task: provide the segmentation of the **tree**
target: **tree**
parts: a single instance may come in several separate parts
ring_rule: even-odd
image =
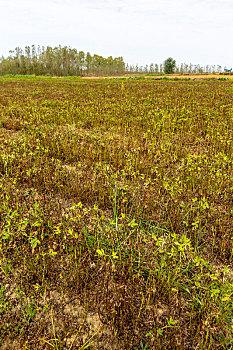
[[[164,64],[164,73],[167,74],[173,74],[175,70],[176,66],[176,61],[171,57],[170,57],[165,60],[163,66]]]
[[[88,75],[89,73],[91,68],[92,58],[91,54],[88,52],[87,52],[85,60],[86,71]]]

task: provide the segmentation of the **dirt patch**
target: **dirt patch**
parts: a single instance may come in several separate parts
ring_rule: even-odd
[[[19,350],[27,348],[34,349],[47,349],[56,348],[56,341],[60,349],[79,349],[80,347],[89,345],[89,349],[119,349],[115,343],[115,336],[107,326],[102,323],[98,314],[85,308],[81,303],[79,299],[62,293],[56,290],[47,291],[37,302],[35,307],[36,313],[32,318],[27,320],[27,314],[30,312],[30,305],[33,305],[33,298],[25,296],[15,284],[11,284],[6,277],[2,276],[1,280],[1,284],[5,289],[1,302],[3,305],[7,305],[9,309],[9,319],[11,313],[23,327],[30,328],[34,323],[34,335],[30,340],[23,343],[19,341],[14,340],[14,330],[12,330],[12,336],[8,336],[1,345],[0,348],[4,350]],[[1,322],[4,330],[8,323],[6,314],[6,321]],[[29,325],[25,326],[26,319]]]

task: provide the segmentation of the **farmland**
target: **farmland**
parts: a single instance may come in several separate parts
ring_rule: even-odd
[[[129,79],[92,79],[0,78],[0,316],[0,348],[5,349],[196,349],[230,349],[233,345],[233,269],[233,81],[213,79],[196,81]]]

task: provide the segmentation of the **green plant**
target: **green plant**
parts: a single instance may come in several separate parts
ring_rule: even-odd
[[[176,61],[171,57],[167,58],[164,62],[163,67],[164,65],[164,73],[167,74],[173,74],[175,70],[176,65]]]

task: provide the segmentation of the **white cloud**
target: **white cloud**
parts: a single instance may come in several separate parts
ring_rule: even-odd
[[[95,0],[0,0],[0,29],[3,34],[1,38],[0,53],[7,54],[8,50],[18,46],[36,44],[55,46],[59,44],[71,46],[81,50],[88,51],[106,56],[110,55],[117,56],[122,55],[128,62],[143,64],[154,62],[162,62],[167,56],[173,56],[179,62],[183,61],[204,64],[212,64],[233,65],[233,52],[230,40],[233,34],[233,0]]]

